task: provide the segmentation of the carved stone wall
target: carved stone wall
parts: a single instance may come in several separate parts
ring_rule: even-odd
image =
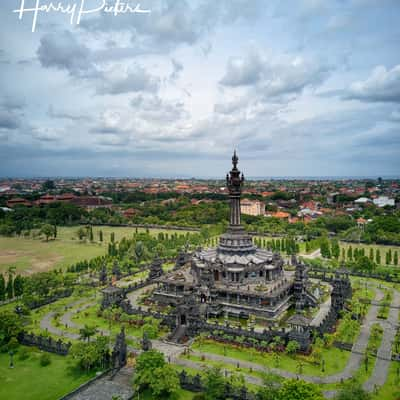
[[[69,342],[66,343],[60,340],[56,340],[51,337],[46,337],[39,335],[35,335],[31,333],[22,332],[18,337],[18,341],[22,344],[28,346],[36,346],[41,350],[53,353],[64,356],[67,355],[72,344]]]

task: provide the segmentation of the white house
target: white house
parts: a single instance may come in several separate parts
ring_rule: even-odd
[[[395,200],[390,198],[386,196],[381,196],[379,197],[374,199],[373,202],[377,207],[394,206],[395,206]]]

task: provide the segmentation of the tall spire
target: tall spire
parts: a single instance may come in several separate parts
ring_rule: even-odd
[[[239,160],[236,153],[236,149],[235,148],[234,153],[232,159],[232,163],[235,170],[237,168],[238,160]]]
[[[237,155],[235,149],[232,159],[233,168],[227,176],[227,187],[229,191],[230,203],[230,225],[235,226],[240,225],[241,221],[240,214],[240,204],[241,190],[244,180],[244,176],[239,174],[240,172],[237,167],[238,161],[239,159]]]
[[[227,187],[229,191],[230,205],[230,224],[226,233],[220,236],[219,245],[217,249],[218,253],[223,254],[221,253],[232,255],[237,254],[241,255],[253,253],[257,250],[256,249],[252,242],[252,237],[246,233],[244,229],[241,225],[241,208],[240,201],[242,188],[244,180],[244,176],[237,167],[239,159],[235,150],[232,157],[232,163],[233,167],[226,177]]]

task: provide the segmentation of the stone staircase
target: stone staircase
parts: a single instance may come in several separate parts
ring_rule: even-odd
[[[185,325],[181,325],[177,327],[176,328],[173,332],[169,338],[169,342],[170,341],[174,343],[180,343],[181,339],[186,335],[187,328]]]

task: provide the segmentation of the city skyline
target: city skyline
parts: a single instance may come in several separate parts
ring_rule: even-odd
[[[356,0],[280,2],[276,1],[183,1],[140,1],[141,7],[152,12],[144,14],[107,15],[102,12],[82,18],[80,25],[70,24],[68,16],[60,13],[39,14],[35,33],[32,32],[32,16],[26,15],[20,20],[14,10],[20,6],[21,1],[7,0],[0,5],[1,40],[0,45],[0,137],[0,177],[152,177],[217,178],[226,174],[226,162],[237,147],[242,167],[248,177],[398,177],[400,134],[400,59],[398,49],[400,30],[396,18],[400,10],[400,4],[395,1]]]

